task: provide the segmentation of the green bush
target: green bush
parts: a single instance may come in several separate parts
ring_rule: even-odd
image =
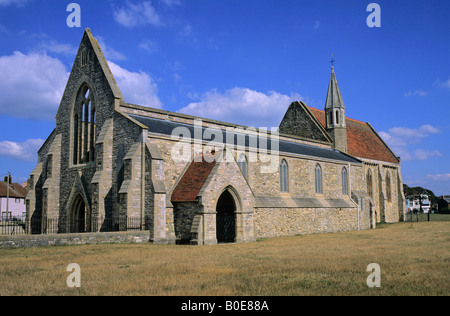
[[[442,209],[438,212],[441,214],[450,214],[450,209],[449,208],[445,208],[443,209]]]

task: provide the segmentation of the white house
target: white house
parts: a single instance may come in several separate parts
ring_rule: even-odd
[[[420,210],[420,202],[419,198],[415,199],[409,198],[406,199],[406,204],[408,213],[415,211],[419,212]],[[430,211],[431,203],[428,196],[426,195],[421,195],[422,203],[422,209],[423,213],[427,213]]]
[[[26,211],[25,199],[27,195],[28,191],[18,183],[11,183],[11,177],[8,184],[8,177],[5,177],[4,181],[0,181],[0,208],[1,220],[7,220],[15,218],[24,218]]]

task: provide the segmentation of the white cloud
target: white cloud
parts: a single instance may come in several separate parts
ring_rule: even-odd
[[[41,49],[45,52],[51,52],[59,54],[63,54],[71,56],[71,55],[75,56],[77,52],[77,48],[73,46],[70,44],[64,43],[60,43],[54,40],[49,40],[51,41],[42,42],[40,46],[40,50]]]
[[[392,146],[405,146],[409,144],[420,142],[420,139],[428,137],[432,134],[440,133],[440,130],[429,124],[421,125],[418,129],[414,129],[403,127],[395,127],[391,128],[387,133],[382,131],[379,133],[382,138]]]
[[[320,21],[316,20],[314,24],[314,30],[318,30],[320,26]]]
[[[29,0],[0,0],[0,6],[16,5],[16,6],[20,7],[25,5],[28,1]]]
[[[181,0],[160,0],[161,3],[165,5],[165,6],[170,8],[171,7],[176,6],[181,4]]]
[[[113,49],[108,45],[106,44],[101,36],[97,36],[96,38],[100,46],[105,57],[105,58],[113,60],[125,60],[127,59],[126,56],[119,52]]]
[[[239,124],[246,126],[263,127],[278,127],[287,108],[292,101],[290,97],[274,91],[266,93],[260,92],[246,88],[236,87],[221,93],[216,90],[211,90],[198,96],[199,101],[191,103],[179,110],[179,112],[192,115],[213,119]],[[297,95],[298,99],[302,97]]]
[[[4,28],[4,26],[0,24],[0,32],[5,33],[9,33],[9,32],[6,28],[5,26]]]
[[[61,61],[55,58],[50,57],[45,54],[31,53],[27,55],[20,52],[15,52],[10,56],[1,56],[0,59],[0,92],[0,114],[3,114],[35,120],[43,119],[48,120],[52,120],[55,116],[64,91],[69,74]]]
[[[440,133],[441,131],[432,125],[426,124],[414,129],[403,127],[395,127],[388,130],[388,132],[380,131],[379,134],[383,139],[391,148],[394,152],[404,160],[424,160],[436,156],[444,156],[437,150],[427,150],[420,148],[412,149],[411,146],[420,145],[422,140],[434,134]]]
[[[156,12],[150,1],[146,1],[135,4],[127,1],[125,7],[115,10],[114,15],[115,20],[120,24],[126,27],[130,28],[141,25],[149,25],[159,26],[163,25],[160,16]]]
[[[419,186],[430,190],[437,196],[448,194],[450,191],[450,173],[443,173],[439,174],[428,174],[417,179],[415,176],[404,176],[403,181],[406,184],[411,187],[415,186]]]
[[[126,102],[156,108],[161,108],[162,104],[157,94],[158,89],[156,84],[148,74],[144,72],[131,72],[108,60],[108,64],[114,76]]]
[[[154,53],[159,50],[158,46],[158,43],[154,41],[150,40],[145,40],[139,44],[139,48],[149,53]]]
[[[0,114],[35,120],[53,120],[57,112],[69,75],[64,65],[59,59],[51,57],[44,53],[36,53],[24,54],[20,52],[15,52],[9,56],[0,56],[0,96]],[[127,102],[154,107],[161,108],[162,104],[157,95],[157,86],[150,76],[144,72],[131,72],[109,61],[110,67]],[[63,46],[61,51],[66,51]]]
[[[425,177],[428,179],[434,181],[450,181],[450,173],[446,173],[448,174],[429,174]]]
[[[403,95],[406,97],[413,96],[418,96],[423,97],[427,95],[428,93],[422,90],[416,90],[414,91],[409,91]]]
[[[433,150],[433,151],[421,149],[415,149],[413,153],[413,159],[420,160],[426,160],[432,157],[437,156],[442,156],[444,155],[437,150]]]
[[[439,81],[441,80],[436,80],[435,85],[436,85],[441,88],[445,88],[450,89],[450,77],[447,81],[443,82]]]
[[[197,48],[199,48],[199,41],[195,31],[192,25],[188,23],[184,25],[177,35],[177,39],[180,41],[184,41],[187,42]]]
[[[11,158],[23,161],[37,161],[37,152],[45,141],[42,139],[28,139],[27,141],[21,142],[4,141],[0,141],[0,157],[4,157]]]

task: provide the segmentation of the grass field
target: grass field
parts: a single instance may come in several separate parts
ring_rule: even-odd
[[[252,243],[205,246],[162,246],[150,244],[120,244],[69,246],[23,249],[0,249],[0,295],[223,295],[230,296],[255,295],[450,295],[450,222],[439,222],[418,222],[380,225],[374,230],[309,235],[262,240]],[[378,263],[381,269],[381,288],[369,288],[365,282],[369,274],[366,270],[369,263]],[[69,288],[65,282],[70,273],[65,268],[71,263],[78,263],[81,269],[81,288]]]

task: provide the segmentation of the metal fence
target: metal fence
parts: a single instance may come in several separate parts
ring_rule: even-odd
[[[21,221],[20,219],[14,218],[15,219],[4,220],[4,219],[0,221],[0,235],[15,235],[24,234],[26,233],[25,222]]]
[[[216,217],[216,221],[217,239],[219,243],[231,243],[235,242],[236,234],[236,218],[235,214],[231,215],[220,214],[220,215]]]
[[[431,212],[426,213],[414,212],[410,212],[406,214],[406,217],[405,221],[408,222],[420,222],[429,221],[427,222],[433,221],[437,221],[448,220],[444,217],[447,217],[446,214],[435,213]]]
[[[74,233],[95,232],[133,231],[149,230],[150,222],[150,218],[145,216],[144,221],[139,217],[104,218],[104,217],[93,218],[89,223],[84,220],[66,220],[56,217],[51,217],[42,219],[41,217],[34,217],[27,221],[26,217],[16,217],[14,218],[0,221],[0,235],[40,234]]]

